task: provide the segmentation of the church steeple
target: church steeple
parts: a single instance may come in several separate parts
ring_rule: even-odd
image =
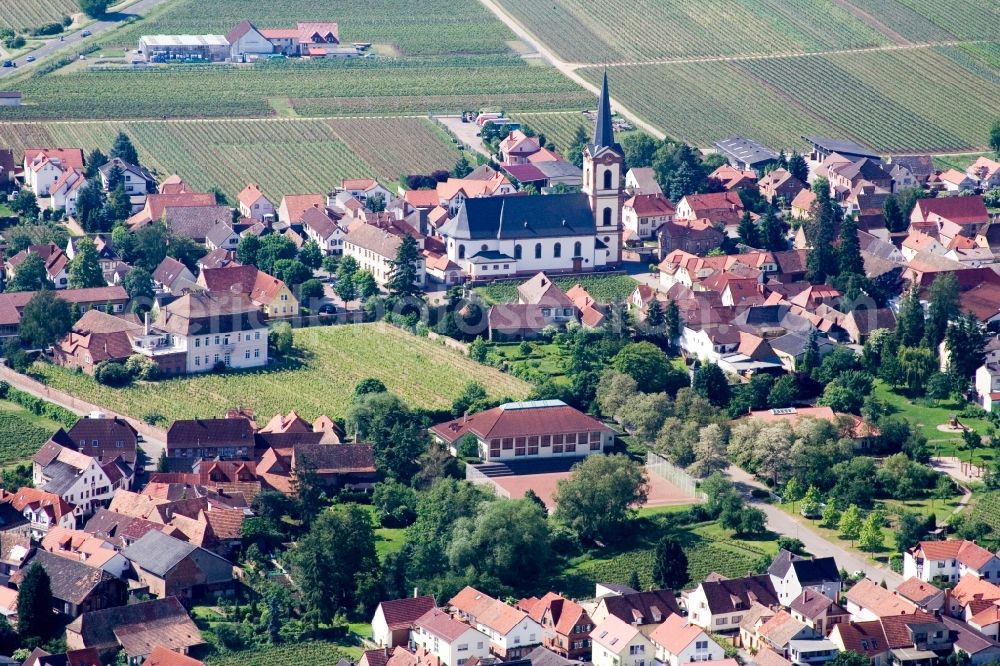
[[[617,152],[621,153],[621,149],[615,140],[612,121],[612,116],[608,83],[607,69],[605,69],[603,79],[597,115],[593,144],[597,148],[609,148],[613,149]]]

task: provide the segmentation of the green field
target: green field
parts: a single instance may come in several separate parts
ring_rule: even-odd
[[[593,96],[549,66],[529,66],[516,55],[499,55],[355,59],[273,62],[244,66],[224,65],[166,65],[144,70],[109,67],[71,71],[27,78],[17,85],[25,97],[23,106],[0,108],[0,121],[48,119],[109,119],[273,116],[276,112],[272,99],[280,99],[283,114],[289,105],[298,115],[327,116],[366,116],[407,113],[453,112],[497,105],[513,111],[578,109],[593,103]]]
[[[563,290],[568,290],[576,284],[583,286],[591,295],[594,299],[601,303],[621,303],[633,292],[637,284],[634,279],[626,275],[595,275],[587,276],[553,277],[553,282]],[[509,281],[476,287],[476,291],[488,304],[516,302],[519,282]]]
[[[116,133],[122,129],[133,139],[143,164],[163,176],[176,172],[198,191],[217,185],[232,198],[250,182],[257,182],[276,204],[284,194],[331,191],[343,178],[377,176],[387,184],[403,174],[424,173],[453,166],[460,153],[441,127],[423,117],[366,119],[284,119],[252,120],[91,122],[51,123],[11,123],[0,125],[0,145],[13,147],[15,155],[32,146],[58,145],[79,146],[87,151],[98,146],[107,152]]]
[[[974,521],[978,521],[983,522],[990,526],[992,530],[991,538],[995,541],[1000,538],[1000,492],[995,491],[986,493],[976,493],[970,515]]]
[[[695,3],[684,0],[664,0],[636,3],[619,0],[596,3],[585,0],[501,0],[501,4],[515,15],[563,59],[575,63],[605,63],[647,61],[678,58],[796,52],[866,47],[888,43],[888,38],[854,16],[831,0],[707,0]]]
[[[335,664],[342,658],[355,659],[360,656],[360,649],[354,649],[358,654],[351,654],[352,650],[341,645],[323,642],[305,642],[300,644],[270,646],[224,655],[208,657],[205,661],[206,666],[273,666],[279,664]]]
[[[62,425],[46,418],[34,415],[17,404],[0,399],[0,467],[5,467],[30,460],[37,451],[52,435]]]
[[[411,407],[446,409],[468,381],[479,380],[492,396],[523,399],[531,389],[527,383],[497,370],[480,365],[444,346],[384,324],[364,324],[300,329],[295,331],[295,344],[301,354],[301,366],[229,374],[181,378],[117,389],[99,385],[88,376],[48,364],[39,364],[32,370],[47,384],[114,411],[138,418],[155,412],[168,420],[221,416],[233,406],[243,406],[266,418],[293,410],[311,421],[323,413],[333,418],[344,416],[355,384],[366,377],[376,377]]]
[[[654,524],[659,513],[650,518],[638,518],[633,532],[638,539],[627,541],[635,547],[628,550],[607,547],[606,552],[591,551],[570,560],[553,584],[564,593],[577,597],[591,597],[596,582],[609,582],[627,584],[633,571],[637,574],[644,589],[652,586],[652,574],[656,541],[663,531],[655,525],[637,524],[651,519]],[[777,551],[777,542],[772,534],[761,540],[748,540],[735,538],[732,532],[719,527],[716,522],[698,524],[679,532],[678,536],[684,544],[688,562],[688,573],[691,581],[702,581],[709,573],[717,572],[729,577],[746,576],[763,557],[772,557]]]
[[[80,12],[77,0],[3,0],[0,4],[0,27],[8,27],[18,30],[40,26],[47,23],[60,21],[62,17]]]
[[[751,136],[775,147],[802,148],[802,134],[817,133],[854,140],[883,152],[952,152],[983,149],[1000,101],[1000,73],[983,54],[976,55],[958,47],[945,46],[899,50],[785,57],[751,58],[729,61],[642,65],[612,68],[609,75],[613,94],[635,112],[670,134],[704,146],[730,134]],[[597,85],[604,68],[586,68],[580,74]]]
[[[949,0],[943,3],[936,0],[851,0],[851,4],[888,26],[908,40],[917,41],[975,40],[980,39],[991,40],[997,37],[997,27],[1000,23],[1000,5],[989,0]]]
[[[341,43],[365,42],[390,45],[404,54],[425,55],[460,53],[502,53],[508,50],[506,40],[514,39],[504,25],[475,0],[422,0],[412,3],[395,0],[339,0],[335,4],[325,0],[267,0],[263,2],[248,2],[244,0],[177,0],[143,22],[115,33],[109,40],[113,44],[134,46],[142,34],[227,34],[240,20],[248,19],[259,28],[293,27],[299,21],[338,22]]]

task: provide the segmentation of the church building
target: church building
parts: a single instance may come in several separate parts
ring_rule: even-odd
[[[623,151],[614,138],[607,78],[605,72],[593,141],[583,149],[583,185],[580,193],[526,196],[522,194],[467,199],[454,217],[439,228],[449,260],[460,266],[467,276],[473,280],[505,277],[538,272],[582,272],[596,270],[621,262],[621,209],[623,197]]]

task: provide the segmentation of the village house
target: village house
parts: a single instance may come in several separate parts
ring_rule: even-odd
[[[650,167],[632,167],[626,172],[625,181],[625,192],[631,196],[664,194],[657,181],[654,170]]]
[[[99,167],[98,171],[102,186],[106,190],[111,190],[109,176],[116,167],[121,175],[121,184],[129,196],[143,196],[156,191],[156,179],[148,170],[138,165],[131,164],[118,157],[112,157],[104,166]]]
[[[986,191],[1000,186],[1000,161],[993,160],[986,157],[981,156],[972,164],[966,170],[966,174],[976,182],[981,190]]]
[[[315,241],[324,255],[332,255],[337,256],[343,254],[343,244],[346,233],[336,220],[329,215],[327,209],[309,208],[300,217],[302,225],[308,239]]]
[[[598,420],[558,400],[544,400],[502,404],[498,407],[433,426],[429,432],[457,456],[459,440],[470,434],[475,440],[479,457],[485,462],[558,457],[581,457],[611,449],[614,441],[614,432]]]
[[[612,615],[596,626],[591,635],[593,644],[591,661],[596,666],[652,666],[655,656],[655,651],[650,639],[635,626],[627,623]]]
[[[205,666],[204,662],[171,650],[163,646],[156,646],[143,663],[143,666]]]
[[[82,508],[69,503],[57,494],[34,488],[23,487],[14,492],[8,492],[0,489],[0,502],[8,504],[27,519],[30,533],[34,538],[39,539],[52,527],[57,526],[72,529],[76,527],[78,517],[82,516],[83,512]]]
[[[197,287],[196,276],[181,262],[171,257],[165,257],[152,274],[154,284],[159,291],[169,293],[175,296],[180,296],[187,290],[189,291]]]
[[[665,256],[671,252],[678,250],[692,254],[705,254],[714,249],[721,247],[726,235],[721,228],[707,219],[688,220],[684,219],[675,219],[665,223],[659,228],[657,236],[658,242],[659,256]]]
[[[245,218],[257,221],[262,222],[268,219],[273,220],[275,216],[275,208],[272,202],[263,193],[259,186],[254,183],[250,183],[237,196],[240,215]]]
[[[591,643],[590,634],[594,626],[590,617],[584,608],[577,603],[558,594],[549,592],[540,599],[535,597],[523,599],[517,603],[517,607],[528,613],[530,617],[542,627],[543,637],[543,646],[567,659],[578,660],[586,658],[591,652]]]
[[[372,629],[372,639],[378,647],[390,648],[407,645],[410,633],[413,629],[417,620],[425,614],[436,607],[434,597],[425,595],[380,602],[376,609],[371,623]]]
[[[780,199],[786,202],[790,202],[807,186],[793,176],[790,172],[783,168],[777,168],[762,176],[758,183],[758,188],[762,197],[771,204]]]
[[[729,235],[735,237],[737,228],[744,211],[744,207],[738,193],[734,191],[727,191],[717,193],[685,195],[677,204],[675,218],[689,220],[707,219],[713,224],[720,224],[725,227]]]
[[[968,624],[960,620],[944,615],[940,618],[954,638],[953,651],[956,653],[960,651],[969,655],[969,666],[980,666],[996,662],[1000,657],[1000,643],[995,639],[985,635]]]
[[[377,179],[369,178],[361,178],[359,179],[343,179],[338,191],[348,192],[352,196],[363,204],[367,205],[370,201],[381,199],[383,203],[388,203],[392,196],[392,192],[387,188],[380,184]]]
[[[125,582],[102,569],[91,566],[83,561],[54,554],[44,550],[36,550],[34,554],[10,580],[13,585],[18,586],[22,583],[25,572],[36,563],[46,571],[50,581],[54,612],[74,619],[80,614],[121,605],[125,603],[127,596],[127,588]]]
[[[443,666],[461,666],[473,659],[478,661],[490,656],[490,639],[482,632],[456,619],[441,609],[432,608],[416,620],[410,634],[409,642],[437,658]]]
[[[380,226],[361,223],[352,224],[343,240],[343,255],[355,258],[360,270],[370,272],[378,285],[384,287],[388,284],[392,277],[394,268],[393,263],[396,259],[404,235],[408,235],[416,239],[418,250],[423,248],[423,236],[403,222],[390,226]],[[418,287],[423,287],[426,280],[426,270],[425,259],[418,254],[414,282]]]
[[[812,146],[812,150],[808,156],[808,161],[820,163],[833,154],[837,154],[850,161],[856,161],[864,158],[879,159],[879,155],[870,149],[850,141],[834,139],[826,137],[808,135],[801,138]]]
[[[231,264],[222,268],[206,268],[199,274],[197,283],[210,293],[223,294],[246,294],[268,319],[295,317],[299,311],[299,301],[283,281],[264,272],[251,265],[244,266]]]
[[[512,607],[473,588],[466,586],[448,602],[448,606],[464,621],[470,624],[489,638],[489,652],[506,661],[519,659],[542,643],[543,628],[525,612]]]
[[[301,217],[305,210],[312,207],[319,208],[323,208],[326,204],[326,199],[320,194],[291,194],[283,197],[277,210],[277,219],[282,225],[287,226],[300,223]]]
[[[83,613],[66,627],[66,642],[69,649],[95,648],[104,656],[114,655],[119,649],[123,650],[131,666],[139,666],[156,648],[165,648],[186,655],[191,648],[205,644],[202,636],[186,610],[178,599],[171,597]]]
[[[686,617],[676,614],[671,614],[649,634],[649,638],[654,648],[656,660],[666,666],[680,666],[694,662],[718,661],[725,658],[725,650],[717,643],[699,626],[689,623]]]
[[[842,651],[848,650],[868,656],[872,661],[873,666],[887,664],[902,666],[929,666],[938,663],[938,653],[952,652],[953,644],[951,633],[941,620],[922,612],[916,614],[889,616],[866,622],[838,624],[830,636],[830,640]]]
[[[661,194],[638,194],[626,199],[622,207],[622,223],[624,231],[633,233],[635,238],[642,240],[655,237],[658,229],[664,224],[673,220],[675,210],[669,199]]]
[[[945,609],[947,595],[945,591],[936,587],[932,584],[921,580],[915,577],[909,577],[894,590],[895,594],[910,602],[922,610],[931,614],[936,614]]]
[[[798,556],[785,549],[781,549],[767,570],[781,605],[787,606],[806,589],[811,589],[831,599],[838,599],[842,590],[842,582],[838,567],[833,557],[817,558],[806,558]]]
[[[69,259],[61,248],[53,243],[30,245],[25,249],[17,253],[5,261],[5,279],[7,283],[15,278],[18,267],[32,254],[38,255],[44,263],[47,275],[54,288],[60,290],[67,288],[69,275]]]
[[[155,530],[151,530],[123,550],[122,554],[132,563],[139,582],[148,589],[150,595],[157,598],[175,597],[182,600],[191,600],[213,596],[228,595],[232,591],[234,576],[232,563],[205,549]]]
[[[690,622],[716,634],[739,631],[741,619],[755,602],[768,607],[779,603],[769,574],[735,579],[713,578],[700,583],[694,590],[687,593],[687,606]]]
[[[142,333],[143,327],[134,320],[109,314],[99,310],[89,310],[75,323],[68,334],[53,346],[53,362],[66,368],[79,369],[92,376],[97,365],[106,361],[123,363],[133,354],[132,337]]]
[[[48,209],[55,211],[62,211],[69,217],[75,216],[77,202],[81,188],[86,183],[86,179],[82,171],[75,169],[66,169],[50,189]]]
[[[131,231],[162,221],[166,221],[167,227],[177,233],[181,230],[170,221],[182,214],[182,209],[194,209],[196,213],[207,211],[209,221],[196,220],[201,228],[194,231],[201,233],[200,240],[204,240],[206,228],[216,221],[231,221],[231,215],[228,208],[217,205],[215,194],[186,191],[174,194],[153,193],[147,196],[143,208],[125,221]],[[194,236],[190,235],[193,240],[200,241]]]
[[[133,474],[132,468],[119,458],[103,464],[95,457],[91,457],[88,453],[77,451],[75,442],[61,429],[53,438],[44,444],[32,458],[33,470],[32,482],[36,488],[59,496],[79,509],[81,517],[86,517],[109,502],[118,489],[127,488]]]
[[[955,582],[969,574],[991,581],[1000,581],[1000,558],[970,540],[945,540],[943,541],[923,541],[913,548],[904,553],[903,566],[903,577],[914,577],[925,582]]]
[[[648,629],[660,624],[672,614],[681,614],[672,590],[666,589],[642,591],[628,589],[612,594],[602,596],[592,614],[593,621],[597,624],[612,616],[641,628]]]
[[[175,420],[168,429],[166,435],[166,454],[168,458],[207,459],[248,459],[252,457],[254,446],[254,425],[250,420],[244,417],[217,419]]]
[[[52,186],[63,176],[65,171],[70,170],[82,171],[84,167],[84,158],[83,151],[78,148],[28,148],[24,150],[23,170],[25,186],[38,197],[49,197]]]
[[[513,339],[522,339],[540,336],[546,328],[561,329],[571,322],[579,320],[580,313],[574,301],[544,273],[539,273],[517,287],[518,298],[517,303],[498,304],[491,307],[487,315],[490,340]]]
[[[60,527],[53,527],[41,540],[40,547],[50,553],[86,563],[88,566],[102,570],[117,578],[123,578],[131,566],[128,560],[111,542],[78,530],[71,530]]]
[[[850,620],[850,613],[833,599],[811,588],[806,588],[787,605],[792,617],[814,630],[818,636],[828,636],[834,625]]]
[[[751,170],[743,170],[735,167],[728,163],[720,166],[708,175],[708,180],[718,184],[724,190],[756,189],[758,181],[758,176],[756,172]]]
[[[930,230],[937,234],[941,233],[946,223],[951,223],[965,229],[973,229],[990,221],[989,215],[982,197],[977,195],[918,199],[910,217],[911,229],[915,228],[926,232]],[[966,235],[974,236],[976,234],[966,231]]]
[[[959,193],[974,190],[977,185],[976,179],[959,170],[952,168],[938,174],[938,181],[946,192],[952,192]]]
[[[877,620],[882,617],[918,613],[917,607],[905,599],[883,588],[871,579],[864,578],[845,593],[846,607],[854,622]]]

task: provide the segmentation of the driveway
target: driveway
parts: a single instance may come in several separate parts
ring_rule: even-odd
[[[9,77],[33,68],[48,57],[64,51],[77,50],[89,41],[135,17],[140,17],[150,10],[168,0],[140,0],[120,11],[109,13],[105,19],[94,22],[85,27],[70,33],[64,34],[62,41],[57,37],[48,41],[40,47],[13,60],[17,64],[17,68],[0,68],[0,78]],[[80,34],[85,31],[89,31],[91,35],[85,38]],[[35,58],[34,62],[26,61],[29,56]]]
[[[474,122],[462,122],[461,116],[435,116],[434,119],[440,122],[463,144],[470,149],[488,158],[492,157],[489,151],[483,144],[481,137],[477,136],[479,129],[478,125]]]
[[[762,510],[767,517],[767,525],[769,529],[779,534],[801,540],[806,550],[816,557],[833,557],[839,567],[849,572],[864,571],[866,576],[877,583],[885,581],[891,590],[903,581],[903,577],[883,566],[874,563],[862,556],[828,540],[808,526],[804,518],[800,521],[775,506],[750,497],[751,488],[767,488],[749,474],[736,466],[730,466],[727,473],[735,485],[744,495],[751,505]]]

